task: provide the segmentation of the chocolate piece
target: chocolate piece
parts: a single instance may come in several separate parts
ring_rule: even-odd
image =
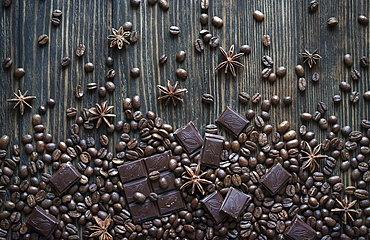
[[[234,219],[238,219],[241,213],[245,208],[251,198],[250,196],[232,187],[231,186],[221,206],[220,210],[225,213],[234,218]]]
[[[284,234],[290,239],[295,240],[312,240],[316,238],[316,231],[311,227],[303,221],[296,215],[293,219],[291,225],[286,229]]]
[[[210,214],[214,219],[216,223],[218,223],[224,219],[225,215],[222,211],[221,213],[220,210],[222,204],[224,200],[221,194],[217,191],[216,191],[203,198],[201,201]]]
[[[126,163],[118,167],[119,174],[121,179],[121,182],[124,183],[135,180],[140,178],[147,177],[147,172],[144,165],[143,160],[137,160],[135,161]]]
[[[283,185],[285,185],[291,176],[291,174],[284,169],[281,165],[280,162],[273,167],[262,177],[260,182],[261,182],[272,195],[275,195],[280,189]]]
[[[192,157],[199,153],[203,141],[198,131],[194,125],[193,122],[189,122],[185,127],[180,128],[175,131],[174,135],[179,142],[190,157]]]
[[[40,207],[36,206],[33,210],[31,214],[28,218],[26,224],[33,228],[36,232],[48,238],[52,235],[56,228],[59,223],[59,222],[55,217],[48,213]]]
[[[148,199],[142,204],[135,203],[129,204],[129,206],[133,221],[136,223],[137,222],[141,222],[144,220],[155,218],[160,216],[158,212],[158,210],[155,203],[154,203]]]
[[[148,197],[151,191],[149,186],[148,182],[149,181],[145,178],[137,181],[131,182],[124,184],[123,183],[123,187],[128,203],[131,203],[135,201],[133,197],[135,192],[140,192],[146,196],[144,197]]]
[[[249,122],[249,121],[237,113],[232,109],[230,107],[226,107],[222,114],[221,114],[215,122],[219,124],[234,135],[235,137],[238,136],[245,127]]]
[[[183,209],[185,206],[185,205],[179,191],[173,191],[175,192],[171,192],[158,197],[158,201],[157,201],[159,209],[160,214],[162,215]]]
[[[160,154],[158,154],[148,157],[145,159],[144,160],[148,173],[152,172],[153,171],[166,171],[168,168],[169,161],[171,160],[171,151],[167,151]]]
[[[201,152],[200,163],[206,165],[210,167],[215,167],[215,168],[219,167],[222,151],[223,151],[224,139],[222,136],[211,134],[206,134],[204,139],[203,146]]]
[[[176,189],[175,184],[175,177],[173,173],[171,172],[163,172],[165,173],[161,173],[159,178],[158,180],[152,181],[151,182],[153,190],[155,193],[159,194]],[[164,189],[160,187],[159,180],[160,178],[164,178],[167,180],[168,186],[168,187]]]
[[[81,175],[75,167],[69,162],[68,162],[60,169],[50,178],[50,182],[54,189],[57,195],[61,195],[66,191],[76,182],[81,178]]]

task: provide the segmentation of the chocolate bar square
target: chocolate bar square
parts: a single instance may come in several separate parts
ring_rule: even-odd
[[[183,209],[185,206],[182,196],[181,196],[179,191],[175,191],[160,196],[158,197],[158,201],[157,201],[159,209],[160,214],[162,215]]]
[[[238,136],[249,122],[249,121],[237,113],[232,109],[230,107],[226,107],[225,109],[215,122],[219,124],[234,135],[235,137]]]
[[[202,164],[204,164],[210,167],[214,167],[215,168],[219,167],[222,151],[223,151],[224,139],[222,136],[211,134],[206,134],[203,142],[203,146],[201,151],[200,162]]]
[[[312,240],[316,238],[316,231],[311,227],[303,221],[296,215],[293,219],[291,225],[286,229],[284,234],[290,239],[295,240]]]
[[[162,171],[166,171],[168,168],[169,162],[171,159],[171,151],[167,151],[160,154],[158,154],[145,158],[144,161],[146,168],[148,172],[149,173],[153,171],[157,171],[161,172]]]
[[[214,219],[216,223],[218,223],[224,219],[225,215],[222,211],[221,213],[220,210],[222,204],[224,200],[222,196],[218,191],[214,191],[214,192],[210,194],[201,200],[201,201],[210,214]]]
[[[175,131],[174,135],[186,152],[190,157],[192,157],[199,153],[203,141],[198,131],[194,125],[193,122],[189,122],[185,127],[180,128]]]
[[[260,181],[272,195],[276,194],[280,189],[282,186],[286,184],[291,176],[291,174],[284,169],[281,165],[280,162],[273,167],[262,177]]]
[[[238,219],[241,213],[245,208],[251,198],[250,196],[232,187],[231,186],[221,206],[220,210],[225,213],[234,218],[234,219]]]
[[[69,162],[68,162],[52,176],[49,181],[50,183],[54,188],[55,192],[57,195],[61,195],[65,192],[75,183],[81,178],[81,175],[75,167]]]
[[[138,160],[130,162],[129,162],[122,165],[118,167],[118,169],[121,180],[122,183],[126,183],[140,178],[147,177],[147,173],[143,160]]]
[[[149,186],[148,181],[146,178],[144,178],[137,181],[129,182],[125,184],[123,184],[123,187],[128,203],[131,203],[135,201],[133,198],[133,196],[135,192],[139,192],[143,194],[147,197],[148,197],[151,191]]]
[[[28,218],[26,224],[31,227],[38,233],[48,238],[52,235],[56,228],[59,223],[59,222],[55,217],[48,213],[40,207],[36,206],[33,210],[31,214]]]
[[[175,177],[173,173],[171,172],[164,172],[160,174],[160,178],[159,179],[154,181],[150,181],[154,192],[158,194],[159,194],[176,189],[175,184]],[[167,188],[161,188],[159,182],[159,181],[161,178],[165,178],[168,184]]]
[[[158,210],[155,203],[154,203],[148,199],[142,204],[134,203],[129,204],[129,206],[133,221],[136,223],[141,222],[145,220],[151,219],[160,216],[158,212]]]

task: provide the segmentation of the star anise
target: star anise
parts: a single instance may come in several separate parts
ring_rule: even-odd
[[[309,151],[302,150],[300,151],[304,153],[308,156],[301,157],[301,159],[308,159],[303,162],[302,170],[303,169],[305,169],[309,167],[311,172],[313,172],[315,169],[316,164],[319,168],[319,165],[316,159],[325,158],[329,156],[325,155],[319,154],[319,152],[321,148],[321,143],[318,145],[312,150],[311,146],[305,141],[304,142],[306,145],[306,149]]]
[[[200,174],[200,164],[198,164],[194,172],[190,167],[186,166],[184,166],[186,171],[189,176],[183,176],[183,178],[189,180],[189,181],[183,184],[180,188],[181,189],[185,188],[191,185],[192,187],[191,193],[194,194],[195,190],[195,188],[196,186],[203,196],[205,193],[205,192],[201,184],[212,184],[212,182],[208,180],[204,179],[202,179],[203,176],[207,174],[207,172],[202,172],[204,173]]]
[[[299,53],[299,55],[303,57],[304,58],[305,58],[304,62],[303,63],[307,62],[309,66],[309,68],[312,68],[313,65],[317,63],[316,62],[315,60],[318,60],[322,58],[318,53],[318,49],[317,49],[312,53],[311,53],[307,50],[305,48],[305,52],[303,53]]]
[[[352,213],[358,214],[358,211],[354,209],[351,209],[355,204],[357,200],[351,201],[353,202],[348,202],[347,196],[346,195],[342,202],[340,201],[336,198],[335,199],[340,208],[336,208],[331,210],[331,211],[336,212],[343,212],[343,218],[342,220],[344,224],[347,224],[347,216],[353,222],[354,220],[351,214]]]
[[[7,102],[18,102],[14,105],[13,109],[15,109],[19,104],[20,108],[20,114],[22,115],[24,114],[25,106],[25,105],[31,108],[33,107],[28,103],[27,102],[33,99],[37,99],[36,98],[35,96],[27,96],[28,91],[26,91],[23,95],[19,89],[18,91],[18,95],[15,91],[14,94],[16,97],[17,98],[9,99],[8,98]]]
[[[109,35],[107,38],[112,41],[110,45],[110,47],[115,47],[113,46],[117,45],[119,49],[123,49],[122,48],[124,44],[130,45],[130,42],[125,38],[127,38],[132,34],[128,31],[124,31],[123,28],[123,26],[121,26],[118,30],[114,28],[112,28],[113,35]]]
[[[107,118],[110,117],[116,117],[116,115],[114,114],[110,114],[111,110],[115,107],[113,106],[108,106],[108,101],[106,101],[101,104],[102,105],[96,104],[96,107],[90,108],[89,111],[90,113],[94,115],[95,116],[91,116],[88,120],[90,121],[93,120],[98,119],[98,121],[96,127],[97,129],[100,126],[102,121],[104,121],[109,127],[110,123]]]
[[[221,47],[220,46],[220,51],[222,55],[222,57],[224,61],[218,64],[218,65],[215,69],[215,71],[225,67],[225,73],[227,73],[229,68],[233,76],[235,77],[236,75],[235,67],[244,67],[244,65],[236,60],[245,54],[243,53],[239,53],[235,55],[233,55],[234,53],[234,45],[232,45],[229,50],[229,52],[227,52]]]
[[[185,92],[187,92],[187,89],[177,89],[178,82],[176,82],[174,86],[171,85],[169,79],[168,81],[168,85],[166,88],[165,86],[157,85],[162,94],[162,96],[158,97],[159,101],[161,99],[166,99],[165,105],[166,103],[166,106],[171,99],[173,104],[175,106],[177,105],[176,100],[183,102],[183,100],[180,95]]]
[[[95,232],[91,233],[89,237],[93,238],[98,237],[99,237],[99,240],[111,240],[114,238],[108,233],[108,229],[112,221],[112,220],[109,214],[104,220],[103,220],[96,216],[94,216],[95,222],[98,224],[96,225],[87,227],[89,228],[87,229]]]

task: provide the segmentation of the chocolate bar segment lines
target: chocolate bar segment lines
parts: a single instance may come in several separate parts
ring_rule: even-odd
[[[249,122],[249,121],[237,113],[232,109],[230,107],[226,107],[225,109],[215,122],[219,124],[234,135],[234,137],[238,136],[246,126]]]

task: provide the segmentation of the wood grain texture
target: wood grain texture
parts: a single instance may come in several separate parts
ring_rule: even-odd
[[[270,110],[271,118],[269,122],[275,128],[283,120],[289,120],[293,129],[298,130],[301,123],[299,116],[301,112],[315,113],[317,102],[322,101],[328,104],[330,110],[323,116],[337,115],[341,126],[349,125],[356,130],[360,130],[360,120],[369,118],[369,102],[363,102],[362,93],[370,89],[368,69],[360,68],[359,61],[361,56],[369,56],[369,26],[361,26],[356,19],[361,14],[369,15],[370,4],[368,0],[347,0],[321,1],[318,10],[312,14],[308,9],[308,1],[272,0],[251,1],[213,0],[208,11],[210,23],[203,27],[198,20],[201,13],[199,0],[170,1],[170,10],[163,12],[158,5],[151,6],[144,0],[138,8],[131,8],[129,1],[105,0],[78,1],[74,0],[14,0],[10,7],[0,9],[0,57],[12,57],[14,63],[10,70],[0,69],[0,126],[0,135],[7,134],[12,136],[12,144],[20,143],[21,135],[32,134],[31,117],[40,105],[45,105],[48,98],[56,98],[56,106],[48,110],[43,119],[47,132],[53,134],[55,142],[62,141],[69,135],[68,129],[73,120],[66,117],[65,109],[69,107],[88,108],[106,100],[115,107],[116,120],[124,119],[122,99],[140,94],[143,113],[152,110],[176,128],[193,121],[203,135],[206,124],[213,123],[226,106],[230,106],[243,115],[250,108],[261,114],[260,104],[243,104],[238,101],[238,93],[244,91],[252,95],[259,92],[263,99],[270,99],[273,94],[282,98],[290,95],[293,99],[292,107],[286,107],[281,103]],[[240,58],[246,68],[239,69],[237,78],[213,70],[221,59],[218,48],[212,48],[207,45],[202,53],[196,52],[192,43],[198,38],[200,29],[209,29],[212,34],[220,38],[220,46],[228,49],[234,43],[237,51],[242,44],[249,44],[252,48],[251,54]],[[139,33],[139,41],[121,49],[109,48],[108,36],[112,27],[117,29],[126,21],[133,22],[133,29]],[[176,107],[168,106],[157,100],[159,92],[156,86],[166,84],[167,80],[178,81],[181,88],[187,88],[189,92],[184,95],[184,102]],[[310,70],[306,64],[307,90],[302,93],[297,88],[298,79],[294,71],[294,66],[303,62],[299,55],[305,48],[311,51],[318,49],[322,59]],[[103,99],[98,98],[96,91],[86,91],[86,84],[94,81],[100,86],[105,85],[105,75],[109,68],[104,64],[107,56],[114,57],[115,80],[116,90]],[[288,70],[287,75],[272,84],[261,78],[262,65],[261,58],[264,54],[274,58],[274,69],[284,65]],[[23,117],[18,110],[12,111],[13,104],[5,102],[18,88],[22,91],[29,90],[29,95],[37,96],[37,100],[33,101],[33,110],[27,109]],[[352,91],[360,91],[361,99],[355,104],[349,102],[349,93],[341,92],[338,86],[342,80],[352,83]],[[307,125],[309,130],[316,132],[316,138],[321,142],[330,130],[320,130],[312,120]],[[53,9],[62,9],[61,25],[53,26],[50,22]],[[176,79],[175,70],[180,67],[186,69],[190,75],[184,82]],[[78,83],[84,87],[85,95],[81,100],[74,99],[73,90]],[[349,52],[355,60],[352,68],[344,67],[342,57]],[[206,104],[201,101],[202,93],[209,93],[216,97],[214,104]],[[12,71],[18,67],[23,67],[27,73],[19,80],[13,78]],[[333,15],[339,19],[339,25],[332,29],[327,27],[326,20]],[[78,43],[86,44],[86,54],[79,59],[75,54]],[[216,28],[211,23],[212,16],[220,16],[224,21],[223,28]],[[37,42],[38,36],[44,33],[50,36],[50,42],[42,47]],[[350,71],[357,68],[363,77],[357,83],[350,79]],[[252,15],[254,10],[261,10],[266,16],[263,22],[256,22]],[[186,51],[186,61],[181,64],[176,62],[175,55],[180,50]],[[265,33],[271,35],[272,43],[269,48],[262,45],[262,37]],[[141,69],[140,77],[136,79],[130,78],[130,70],[133,66]],[[178,36],[170,36],[169,29],[172,25],[180,26],[181,31]],[[67,55],[73,60],[68,67],[62,68],[59,61]],[[96,69],[91,73],[86,73],[82,67],[88,62],[94,63]],[[331,98],[335,94],[342,94],[342,103],[334,105]],[[158,59],[163,53],[169,57],[165,65],[159,65]],[[341,172],[337,166],[335,173],[340,174],[346,184],[350,184],[349,177]],[[320,80],[317,84],[310,80],[314,72],[320,73]],[[114,139],[120,138],[115,134]]]

